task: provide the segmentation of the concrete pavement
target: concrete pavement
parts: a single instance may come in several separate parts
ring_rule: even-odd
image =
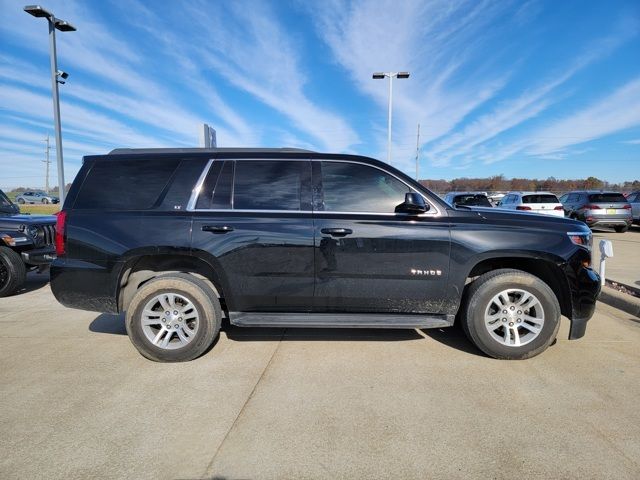
[[[214,348],[202,358],[186,364],[159,364],[145,360],[130,346],[121,317],[66,309],[55,302],[44,279],[34,278],[22,295],[0,300],[0,478],[215,478],[219,479],[378,478],[640,478],[640,321],[600,303],[583,340],[567,342],[568,322],[563,322],[558,343],[537,358],[518,362],[497,361],[481,355],[457,328],[422,332],[395,330],[270,330],[226,328]]]

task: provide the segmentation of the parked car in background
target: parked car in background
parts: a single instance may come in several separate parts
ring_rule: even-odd
[[[640,225],[640,191],[630,193],[627,197],[627,201],[631,206],[633,223]]]
[[[56,218],[52,216],[20,215],[18,206],[13,204],[0,189],[0,297],[5,297],[15,292],[25,282],[27,270],[46,269],[55,257],[55,250],[54,243]]]
[[[17,196],[16,197],[16,202],[20,204],[55,204],[59,203],[59,198],[55,196],[50,195],[43,191],[27,191]]]
[[[564,217],[564,212],[562,204],[554,194],[549,192],[509,192],[499,203],[498,208],[509,210],[516,210],[530,213],[534,213]]]
[[[450,192],[445,195],[444,199],[449,205],[456,206],[469,206],[492,207],[492,205],[488,199],[486,192]]]
[[[579,220],[584,222],[590,227],[612,227],[619,233],[627,231],[632,223],[632,206],[624,196],[620,192],[600,191],[573,191],[567,193],[561,197],[565,213],[567,217]]]

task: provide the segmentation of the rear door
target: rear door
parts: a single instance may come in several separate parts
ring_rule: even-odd
[[[224,290],[223,295],[230,311],[241,312],[261,311],[299,312],[310,311],[312,307],[314,278],[313,251],[314,247],[311,208],[311,166],[309,160],[249,159],[220,159],[212,162],[193,209],[192,252],[210,262],[214,267]]]
[[[447,215],[432,204],[429,212],[419,215],[395,214],[395,207],[404,201],[405,193],[412,191],[410,187],[393,175],[381,169],[362,163],[347,161],[317,161],[313,160],[316,285],[313,310],[320,312],[379,312],[440,313],[446,293],[449,264],[450,237]]]

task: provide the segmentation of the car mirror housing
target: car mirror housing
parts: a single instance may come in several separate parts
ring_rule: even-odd
[[[429,206],[421,195],[415,192],[409,192],[405,194],[405,201],[397,206],[396,205],[395,212],[398,213],[419,214],[428,211],[430,207]]]

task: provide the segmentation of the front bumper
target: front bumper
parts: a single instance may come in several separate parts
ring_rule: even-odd
[[[572,313],[569,340],[578,339],[584,336],[587,322],[593,315],[595,311],[597,299],[600,293],[601,287],[600,277],[591,267],[585,267],[583,262],[590,259],[590,254],[586,251],[582,249],[574,255],[565,266],[565,274],[568,281],[571,295]]]
[[[33,265],[48,265],[52,263],[56,258],[55,247],[51,246],[43,248],[30,250],[21,252],[22,259],[26,264]]]

